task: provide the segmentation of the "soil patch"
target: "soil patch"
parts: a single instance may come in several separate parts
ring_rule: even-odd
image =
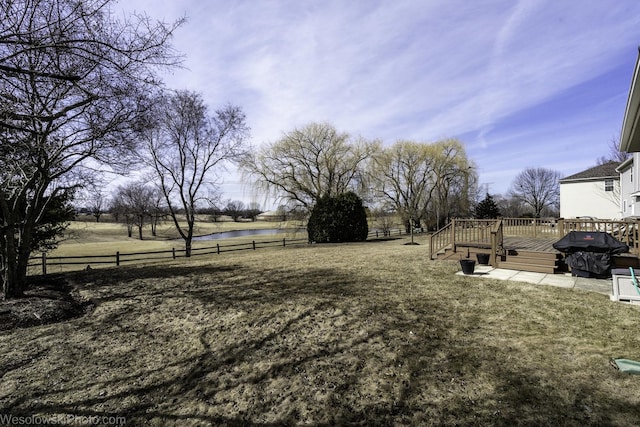
[[[92,310],[94,306],[92,302],[82,298],[72,286],[68,283],[63,275],[49,275],[31,278],[23,297],[8,300],[0,302],[0,331],[9,330],[21,327],[28,327],[59,322],[81,316]]]

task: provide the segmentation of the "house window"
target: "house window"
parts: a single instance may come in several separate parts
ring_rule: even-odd
[[[613,183],[613,179],[605,179],[605,191],[613,191],[614,187]]]
[[[623,200],[623,213],[626,213],[627,209],[627,200]]]

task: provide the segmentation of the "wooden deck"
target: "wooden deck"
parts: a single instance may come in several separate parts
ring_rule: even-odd
[[[508,237],[504,237],[503,246],[505,250],[516,250],[538,252],[543,252],[560,254],[562,253],[553,248],[553,244],[559,239],[528,238]]]
[[[430,259],[455,259],[464,256],[468,258],[480,253],[489,254],[491,266],[530,271],[546,272],[550,273],[567,271],[565,254],[554,249],[553,244],[572,231],[604,231],[629,246],[629,253],[612,256],[613,264],[618,267],[629,267],[640,268],[640,221],[583,220],[565,219],[551,220],[524,218],[526,219],[503,218],[491,220],[467,219],[454,219],[447,225],[430,236]]]

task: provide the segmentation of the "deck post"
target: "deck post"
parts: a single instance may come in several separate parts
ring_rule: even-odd
[[[429,243],[430,241],[429,248],[429,260],[433,260],[433,233],[431,233],[429,237]]]
[[[455,237],[456,221],[454,217],[451,221],[451,235],[450,233],[451,238],[451,242],[450,242],[453,253],[455,253],[457,252],[455,242]]]
[[[497,219],[493,226],[491,230],[491,251],[489,261],[489,265],[495,268],[498,268],[497,257],[498,248],[502,246],[503,233],[502,232],[503,223],[502,219]]]

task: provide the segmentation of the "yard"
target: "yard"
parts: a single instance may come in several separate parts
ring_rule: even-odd
[[[599,294],[515,282],[493,281],[453,275],[460,267],[454,262],[427,261],[427,246],[402,245],[406,239],[358,244],[309,246],[241,252],[149,266],[91,270],[68,274],[68,281],[96,306],[85,316],[59,323],[0,332],[0,415],[27,416],[88,416],[125,417],[128,425],[444,425],[637,425],[640,419],[640,378],[615,371],[609,364],[610,357],[640,360],[639,312],[637,307],[616,303]]]

